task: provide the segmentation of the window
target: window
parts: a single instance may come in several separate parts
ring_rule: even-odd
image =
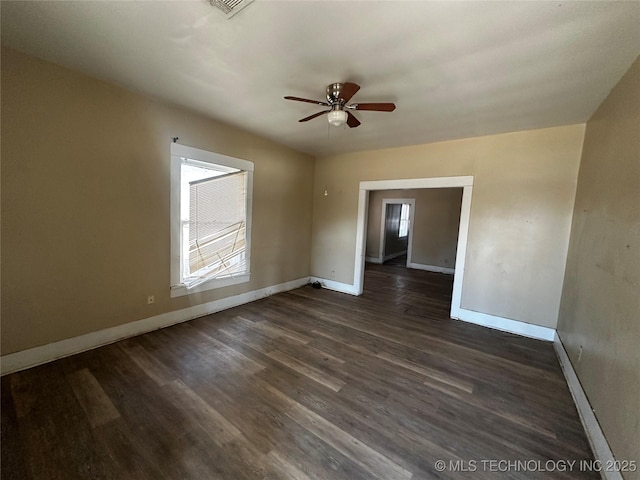
[[[399,226],[398,236],[401,238],[407,237],[408,233],[409,225],[409,220],[410,204],[402,204]]]
[[[253,163],[243,160],[172,143],[171,148],[171,246],[172,250],[171,279],[172,297],[249,281],[250,275],[250,244],[252,183]]]

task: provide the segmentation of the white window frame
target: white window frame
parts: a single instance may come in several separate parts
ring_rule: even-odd
[[[253,177],[254,166],[253,162],[171,142],[170,177],[170,226],[171,242],[170,279],[171,297],[177,297],[238,284],[250,282],[251,231],[252,219],[252,207]],[[245,259],[247,268],[246,273],[224,278],[212,278],[191,288],[182,283],[181,252],[181,237],[182,233],[180,212],[181,192],[181,166],[183,158],[239,169],[247,172],[246,221],[246,248]]]

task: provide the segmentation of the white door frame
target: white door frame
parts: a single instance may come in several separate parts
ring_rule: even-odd
[[[457,248],[451,309],[451,318],[459,319],[463,283],[471,205],[473,185],[473,176],[459,176],[455,177],[444,177],[372,181],[360,181],[357,217],[356,243],[355,254],[354,281],[353,290],[356,295],[361,295],[363,291],[366,239],[366,227],[369,191],[376,190],[435,188],[451,188],[462,187],[463,191]]]
[[[413,235],[413,227],[415,204],[415,198],[383,198],[382,201],[381,224],[381,230],[379,250],[379,255],[380,263],[384,263],[385,259],[384,251],[386,228],[386,206],[389,204],[410,204],[410,211],[408,235],[407,242],[407,267],[411,262],[412,243]]]

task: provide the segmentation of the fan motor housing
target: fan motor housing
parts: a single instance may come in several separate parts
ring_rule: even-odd
[[[326,91],[327,100],[330,105],[339,104],[344,104],[344,101],[340,99],[343,88],[344,83],[334,83],[327,86]]]

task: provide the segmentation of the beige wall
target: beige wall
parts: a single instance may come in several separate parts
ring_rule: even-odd
[[[369,200],[367,225],[366,248],[366,256],[376,258],[380,257],[380,236],[381,228],[382,200],[385,198],[393,198],[389,195],[394,195],[394,198],[405,198],[400,194],[398,194],[399,190],[389,190],[387,191],[375,191],[370,193]]]
[[[445,189],[425,189],[419,190],[416,199],[416,204],[412,248],[412,263],[447,268],[454,268],[455,264],[462,198],[462,188],[447,188]]]
[[[474,177],[474,182],[464,283],[462,289],[462,308],[553,328],[556,326],[579,163],[585,125],[567,126],[399,148],[329,156],[316,160],[315,173],[313,239],[311,265],[312,275],[329,279],[333,270],[337,282],[353,284],[359,181],[470,175]],[[326,184],[329,195],[322,195]]]
[[[580,168],[569,250],[558,327],[558,331],[582,385],[617,459],[640,461],[640,168],[640,60],[636,60],[631,68],[595,113],[587,125],[582,160]],[[640,473],[626,473],[626,479],[639,479]]]
[[[2,48],[2,355],[306,276],[310,273],[313,159],[256,136],[25,55]],[[176,135],[183,144],[253,161],[255,165],[254,187],[251,283],[172,299],[169,290],[169,140]],[[147,306],[147,295],[155,295],[156,303]]]
[[[371,191],[369,198],[369,210],[368,214],[366,256],[379,258],[381,209],[383,199],[406,198],[411,198],[415,199],[413,230],[412,253],[411,263],[448,268],[454,268],[462,198],[462,188],[436,188],[430,189],[393,190]]]

